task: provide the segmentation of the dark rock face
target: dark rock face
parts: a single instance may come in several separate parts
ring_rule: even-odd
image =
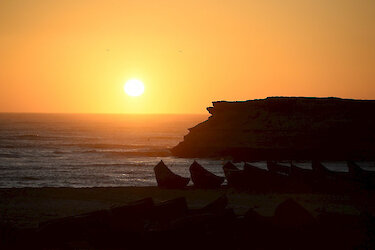
[[[239,102],[230,102],[222,101],[213,103],[213,107],[206,108],[212,116],[206,121],[197,125],[189,130],[189,134],[185,136],[183,141],[171,150],[173,155],[181,157],[230,157],[240,160],[298,159],[346,160],[351,159],[373,159],[375,155],[375,100],[357,100],[334,98],[279,97],[271,97],[264,99]]]

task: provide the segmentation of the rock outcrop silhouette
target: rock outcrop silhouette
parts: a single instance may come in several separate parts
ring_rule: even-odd
[[[206,108],[212,116],[207,120],[190,129],[190,131],[178,145],[171,149],[173,155],[181,157],[229,157],[240,160],[267,160],[290,159],[315,159],[338,160],[361,159],[373,159],[375,155],[375,117],[373,113],[375,109],[375,100],[358,100],[333,98],[287,97],[269,97],[265,99],[236,102],[229,102],[223,101],[213,102],[213,107]]]

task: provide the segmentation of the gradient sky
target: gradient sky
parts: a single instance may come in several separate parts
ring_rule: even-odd
[[[205,108],[217,100],[243,100],[273,96],[334,96],[348,98],[375,99],[375,0],[284,0],[260,0],[256,1],[234,0],[200,0],[178,1],[136,0],[132,1],[118,0],[0,0],[0,112],[56,112],[79,113],[206,113]],[[141,97],[128,97],[123,90],[123,85],[129,78],[138,78],[144,82],[146,90]]]

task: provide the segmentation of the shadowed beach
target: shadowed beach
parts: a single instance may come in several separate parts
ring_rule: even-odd
[[[369,211],[375,215],[375,200],[373,192],[364,192],[349,194],[321,194],[265,193],[258,193],[238,192],[230,188],[224,187],[217,190],[213,189],[204,189],[188,188],[180,190],[161,189],[157,187],[115,187],[111,188],[31,188],[9,189],[0,189],[0,202],[1,220],[2,224],[10,223],[12,225],[19,227],[36,227],[38,223],[57,218],[109,208],[114,205],[119,205],[145,198],[151,197],[156,201],[164,201],[179,197],[186,197],[189,207],[194,208],[202,207],[225,193],[229,201],[229,206],[235,210],[236,214],[243,215],[249,208],[253,208],[260,213],[264,215],[272,215],[277,205],[288,198],[292,198],[299,202],[307,209],[314,214],[318,214],[319,210],[325,209],[334,212],[341,212],[351,214],[358,214],[362,211]]]
[[[70,188],[36,188],[0,189],[1,231],[4,247],[24,246],[16,240],[23,239],[29,242],[30,246],[40,246],[35,235],[39,235],[46,225],[52,225],[53,229],[59,231],[69,229],[58,221],[62,220],[76,220],[84,214],[96,221],[100,219],[96,214],[102,211],[112,211],[117,207],[126,206],[140,200],[152,198],[155,204],[169,202],[173,201],[182,197],[186,198],[189,211],[198,211],[221,197],[227,197],[227,205],[219,209],[228,209],[222,211],[233,211],[235,217],[231,217],[231,224],[226,224],[226,217],[219,216],[213,221],[222,225],[224,230],[235,230],[236,238],[242,239],[241,235],[248,232],[253,224],[253,218],[249,216],[249,211],[253,211],[263,218],[276,218],[276,211],[282,203],[291,200],[296,202],[316,219],[325,214],[338,216],[342,220],[351,220],[362,217],[364,213],[368,216],[375,216],[375,201],[373,192],[365,192],[346,194],[298,193],[266,193],[240,192],[225,186],[219,189],[198,189],[192,187],[178,190],[172,189],[161,189],[157,187]],[[70,249],[78,247],[84,249],[96,249],[101,248],[94,240],[92,235],[79,243],[69,240],[69,234],[59,234],[69,245],[59,245],[58,240],[54,241],[55,247],[65,249]],[[161,226],[157,224],[155,229],[161,234],[159,239],[170,237],[176,233],[179,235],[180,230],[174,229],[168,233],[163,229],[156,229]],[[105,241],[109,249],[126,248],[126,236],[124,240],[116,243]],[[236,249],[259,249],[254,247],[250,237],[250,243],[235,241]],[[266,222],[257,226],[260,231],[264,227],[268,230],[276,230],[273,225]],[[331,239],[343,236],[347,231],[331,232]],[[182,214],[174,216],[172,221],[186,220]],[[200,219],[192,225],[212,225]],[[126,228],[130,225],[132,218],[119,224]],[[139,243],[149,238],[150,230],[145,236],[139,236]],[[199,243],[198,239],[190,238],[187,245]],[[178,205],[169,212],[178,213],[182,209]],[[186,228],[185,237],[193,236],[191,229]],[[325,249],[321,238],[316,240],[321,249]],[[277,245],[263,245],[264,249],[269,249]],[[89,222],[76,222],[78,226],[85,225]],[[183,228],[190,225],[191,222],[184,221]],[[132,216],[132,210],[129,210],[124,216]],[[159,215],[157,219],[163,219],[165,215]],[[215,239],[221,233],[215,231]],[[167,245],[166,249],[172,249],[172,245]],[[218,214],[217,210],[208,214]],[[233,241],[231,235],[227,243]],[[155,247],[160,247],[160,243],[155,243]],[[268,236],[272,237],[273,233],[270,231]],[[294,212],[291,216],[299,215]],[[134,245],[128,247],[136,249]],[[53,233],[51,237],[57,237]],[[339,245],[346,241],[344,239]],[[235,227],[232,223],[237,223]]]

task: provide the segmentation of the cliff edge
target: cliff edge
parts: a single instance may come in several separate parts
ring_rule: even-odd
[[[172,154],[179,157],[228,157],[240,160],[298,159],[346,160],[353,159],[375,159],[375,100],[358,100],[334,98],[286,97],[269,97],[264,99],[235,102],[219,101],[213,103],[213,107],[207,108],[211,116],[205,121],[188,130],[190,131],[178,145],[171,149]]]

